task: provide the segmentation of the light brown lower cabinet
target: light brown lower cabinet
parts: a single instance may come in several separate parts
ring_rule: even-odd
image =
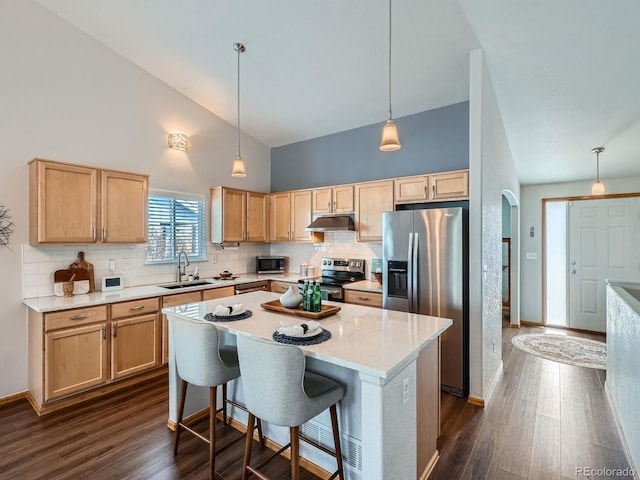
[[[117,379],[136,374],[161,365],[161,325],[159,313],[152,313],[114,321],[112,323],[111,354],[111,375],[113,379]]]
[[[381,308],[382,306],[382,294],[375,292],[365,291],[346,289],[344,292],[344,299],[345,303],[363,305]]]
[[[107,321],[79,327],[63,329],[45,333],[44,357],[44,402],[82,391],[99,385],[106,384],[109,379],[107,337]]]

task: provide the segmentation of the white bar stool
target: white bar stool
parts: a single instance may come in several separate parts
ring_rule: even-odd
[[[337,469],[329,479],[337,478],[344,479],[336,405],[344,396],[344,391],[341,385],[329,378],[306,370],[305,356],[300,348],[254,337],[239,335],[237,339],[238,351],[245,402],[249,412],[243,468],[242,479],[246,480],[251,473],[265,480],[269,479],[257,470],[291,446],[291,480],[299,480],[299,440],[301,439],[336,457]],[[260,464],[254,467],[250,466],[252,441],[256,418],[277,425],[289,427],[291,442]],[[326,409],[330,409],[331,420],[335,447],[335,453],[300,434],[300,426]]]
[[[227,382],[240,377],[240,372],[236,346],[220,344],[220,336],[217,328],[211,323],[174,317],[171,321],[172,337],[177,372],[181,380],[180,385],[178,410],[174,442],[174,455],[177,455],[180,436],[182,430],[188,431],[209,444],[210,478],[214,479],[215,465],[215,429],[217,412],[222,411],[224,425],[227,425],[227,403],[247,411],[246,407],[227,398]],[[209,421],[210,434],[208,439],[195,431],[188,425],[183,423],[184,408],[188,384],[210,388]],[[219,411],[216,406],[217,388],[220,384],[222,388],[223,405]],[[241,439],[242,435],[217,450],[219,452]],[[264,444],[260,422],[258,419],[258,430],[260,443]]]

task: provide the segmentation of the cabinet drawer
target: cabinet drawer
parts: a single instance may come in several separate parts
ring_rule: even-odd
[[[235,295],[235,288],[232,286],[227,286],[225,287],[221,287],[213,289],[205,290],[202,293],[202,300],[204,301],[226,297]]]
[[[272,292],[279,293],[283,293],[287,291],[290,286],[295,286],[297,289],[297,282],[292,282],[274,281],[270,281],[270,291]]]
[[[45,319],[44,323],[46,331],[69,327],[84,325],[107,320],[107,305],[100,306],[68,310],[52,313],[45,314]]]
[[[163,307],[171,307],[196,302],[200,302],[202,298],[202,294],[200,290],[195,292],[192,292],[173,295],[163,297]]]
[[[375,307],[382,307],[382,294],[375,292],[352,290],[344,290],[344,297],[345,303],[357,304]]]
[[[114,319],[156,312],[159,310],[160,303],[158,298],[148,298],[113,304],[111,306],[111,318]]]

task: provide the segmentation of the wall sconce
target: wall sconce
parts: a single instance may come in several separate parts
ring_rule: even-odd
[[[188,146],[188,139],[186,135],[182,133],[177,132],[169,133],[168,140],[168,146],[171,148],[186,151]]]

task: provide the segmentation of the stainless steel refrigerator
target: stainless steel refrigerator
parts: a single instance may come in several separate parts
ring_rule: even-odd
[[[445,331],[441,338],[441,386],[444,391],[460,396],[466,396],[468,391],[468,272],[467,211],[460,207],[383,212],[383,308],[449,318],[453,320],[453,325]]]

